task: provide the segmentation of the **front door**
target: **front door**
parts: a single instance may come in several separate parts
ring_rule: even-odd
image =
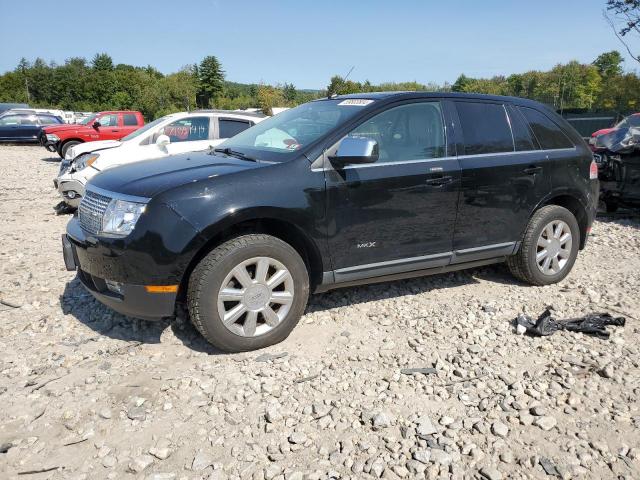
[[[127,135],[122,132],[122,126],[119,121],[119,114],[105,114],[96,120],[101,124],[97,128],[100,135],[99,140],[118,140]]]
[[[346,166],[341,169],[326,168],[328,239],[334,272],[337,282],[445,265],[450,261],[457,202],[460,172],[457,159],[448,152],[443,105],[437,101],[419,101],[394,106],[366,120],[347,135],[373,138],[379,144],[379,159],[376,163]]]

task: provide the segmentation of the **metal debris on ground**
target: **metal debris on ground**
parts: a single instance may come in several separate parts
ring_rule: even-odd
[[[436,374],[438,371],[434,368],[428,368],[430,367],[423,368],[417,367],[419,368],[404,368],[400,370],[400,373],[406,375],[422,374],[426,375],[431,374]]]
[[[603,339],[608,339],[611,333],[605,328],[608,326],[624,326],[626,321],[625,317],[613,317],[607,313],[592,313],[581,317],[564,320],[557,320],[552,316],[553,308],[548,306],[543,313],[535,320],[525,314],[519,314],[516,320],[517,328],[518,332],[527,333],[534,336],[548,336],[560,330],[564,330],[576,332],[580,332]]]

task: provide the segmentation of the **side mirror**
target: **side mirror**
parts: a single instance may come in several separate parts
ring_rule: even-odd
[[[96,129],[100,127],[101,125],[99,121],[97,120],[93,122],[92,127]]]
[[[342,140],[335,154],[328,159],[337,167],[340,168],[346,165],[353,164],[358,164],[375,163],[379,157],[379,149],[377,141],[366,137],[351,137],[347,136]]]
[[[166,147],[170,142],[170,138],[166,135],[162,134],[157,137],[156,142],[155,142],[158,147]]]

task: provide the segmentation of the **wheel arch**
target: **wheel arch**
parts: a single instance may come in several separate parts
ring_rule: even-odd
[[[295,222],[274,216],[244,216],[223,222],[223,227],[217,228],[215,232],[204,234],[205,241],[198,249],[183,273],[179,288],[178,300],[183,300],[186,293],[191,274],[200,261],[210,252],[220,244],[230,239],[243,234],[266,234],[276,237],[292,246],[298,253],[305,263],[308,272],[311,291],[322,282],[323,263],[321,254],[315,242]]]
[[[563,192],[551,196],[538,205],[538,207],[532,212],[532,216],[536,211],[545,206],[552,205],[556,205],[565,208],[571,212],[577,220],[580,232],[580,240],[579,247],[581,250],[585,247],[589,225],[589,219],[587,209],[577,195],[567,192]]]

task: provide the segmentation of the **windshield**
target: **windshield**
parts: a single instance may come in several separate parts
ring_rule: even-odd
[[[80,124],[85,125],[87,125],[95,120],[97,116],[97,114],[94,114],[80,121]]]
[[[151,122],[136,130],[130,134],[122,138],[121,141],[128,141],[133,139],[148,131],[171,117],[167,115],[167,116],[162,117]]]
[[[294,152],[315,142],[330,131],[361,111],[363,107],[373,102],[372,100],[349,99],[345,100],[327,100],[310,102],[280,113],[221,143],[220,148],[226,148],[253,156],[268,153],[269,160],[278,161],[284,161]]]

